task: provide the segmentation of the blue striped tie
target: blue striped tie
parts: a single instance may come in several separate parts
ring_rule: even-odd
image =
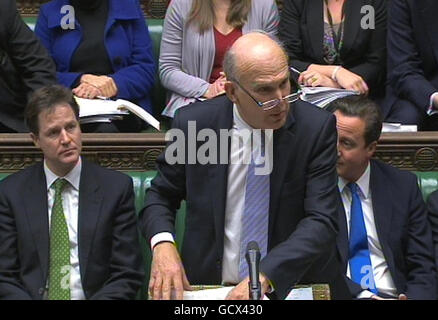
[[[253,156],[251,156],[251,162],[248,167],[246,182],[245,203],[244,212],[242,216],[242,226],[240,250],[239,276],[241,281],[248,276],[248,266],[245,257],[245,253],[247,244],[252,241],[256,241],[259,245],[262,259],[267,253],[268,228],[269,220],[270,174],[257,175],[255,171],[257,167],[263,167],[265,164],[255,165]],[[261,153],[264,157],[264,137],[262,133],[262,151]]]
[[[366,229],[361,202],[358,191],[358,185],[355,183],[350,183],[346,186],[350,189],[352,196],[351,209],[349,247],[349,260],[351,279],[355,282],[361,285],[362,288],[370,291],[376,294],[378,293],[375,285],[372,266],[371,262]]]

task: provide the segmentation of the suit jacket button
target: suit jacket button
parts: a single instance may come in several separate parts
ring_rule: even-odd
[[[38,294],[41,295],[43,295],[45,291],[45,289],[43,288],[39,288],[38,290]]]

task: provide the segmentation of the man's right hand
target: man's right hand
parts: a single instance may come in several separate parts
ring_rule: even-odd
[[[149,290],[151,295],[154,300],[168,300],[172,299],[183,300],[183,290],[192,290],[191,286],[187,279],[182,263],[176,248],[173,243],[167,242],[163,242],[156,245],[153,250],[153,255],[150,280],[149,285]]]

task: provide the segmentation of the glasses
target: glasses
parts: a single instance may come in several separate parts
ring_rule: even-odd
[[[233,81],[238,84],[238,85],[255,103],[265,111],[271,110],[272,109],[278,106],[281,102],[285,101],[288,103],[292,103],[300,99],[302,92],[299,87],[298,91],[292,94],[290,94],[286,96],[279,99],[275,99],[264,102],[261,102],[255,99],[236,79],[231,80]],[[291,83],[291,88],[297,86],[292,83],[293,79],[290,79]]]

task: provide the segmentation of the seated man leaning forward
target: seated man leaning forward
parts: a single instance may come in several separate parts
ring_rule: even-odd
[[[409,172],[400,170],[377,160],[372,159],[382,129],[382,117],[376,104],[365,98],[354,96],[335,101],[330,107],[335,110],[335,115],[337,119],[339,160],[337,168],[339,176],[339,189],[343,204],[339,217],[339,235],[337,240],[344,273],[353,298],[376,299],[436,299],[436,276],[433,255],[431,230],[427,220],[427,211],[414,174]]]
[[[79,109],[70,90],[57,85],[42,88],[36,91],[29,102],[25,115],[32,139],[44,154],[44,161],[9,176],[0,183],[0,299],[48,299],[52,300],[89,299],[134,299],[143,279],[142,260],[137,231],[132,180],[124,174],[104,169],[81,158],[81,133],[78,121]]]
[[[348,291],[336,258],[337,213],[338,207],[336,164],[336,129],[334,115],[298,100],[298,94],[292,91],[286,54],[276,41],[257,31],[240,37],[226,54],[224,65],[227,81],[225,85],[226,95],[204,102],[195,103],[180,109],[173,121],[173,128],[167,135],[174,137],[157,160],[158,173],[147,194],[147,199],[140,218],[142,233],[151,243],[153,258],[149,288],[154,299],[166,299],[183,297],[183,289],[190,290],[190,284],[232,284],[237,286],[228,294],[228,299],[249,299],[248,270],[244,256],[248,242],[255,241],[259,244],[261,254],[260,275],[262,294],[269,292],[283,300],[293,286],[299,283],[329,283],[333,299],[348,297]],[[184,198],[188,204],[181,258],[174,244],[176,210]]]

